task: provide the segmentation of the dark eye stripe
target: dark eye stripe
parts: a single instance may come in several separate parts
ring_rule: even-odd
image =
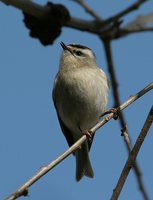
[[[80,56],[84,54],[80,51],[76,51],[76,53],[79,57]]]
[[[83,54],[81,51],[77,50],[73,50],[74,54],[76,54],[78,56],[84,55]]]

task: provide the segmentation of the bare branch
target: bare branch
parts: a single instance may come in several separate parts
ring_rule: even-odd
[[[110,24],[110,23],[114,22],[118,20],[123,16],[139,8],[140,5],[147,1],[148,0],[137,0],[136,2],[124,10],[117,14],[105,20],[100,19],[98,16],[99,20],[95,21],[91,20],[85,20],[77,18],[71,16],[70,20],[64,25],[67,27],[74,28],[81,31],[86,31],[92,33],[98,34],[102,36],[105,34],[105,30],[107,29]],[[42,18],[48,14],[50,10],[49,9],[47,6],[43,6],[33,2],[29,0],[0,0],[2,2],[6,4],[7,5],[11,5],[21,10],[26,13],[31,15],[37,18]],[[118,32],[116,37],[116,32],[112,31],[112,29],[108,29],[109,32],[106,32],[106,36],[107,34],[111,39],[124,36],[122,29],[121,32],[123,34],[119,34],[120,32],[120,28]],[[81,2],[84,0],[75,0]],[[94,15],[93,12],[92,15]]]
[[[128,144],[128,150],[130,151],[132,148],[132,142],[129,136],[128,129],[128,127],[126,123],[124,128],[123,126],[123,129],[121,129],[121,133],[122,132],[121,136],[124,136],[125,143]]]
[[[141,5],[147,1],[149,0],[137,0],[136,2],[131,5],[127,8],[126,8],[120,12],[115,15],[111,17],[106,20],[105,19],[105,23],[107,23],[107,24],[111,22],[117,21],[122,17],[128,14],[133,11],[137,10]]]
[[[142,175],[140,171],[139,167],[136,162],[133,164],[133,166],[137,179],[137,180],[139,184],[139,189],[141,192],[143,196],[144,200],[149,200],[149,198],[143,183],[142,179]],[[127,130],[127,124],[124,129],[120,130],[122,131],[122,135],[124,136],[125,143],[127,143],[129,148],[129,150],[131,150],[132,150],[132,143],[129,137]],[[129,153],[131,152],[129,151]]]
[[[98,15],[97,14],[91,7],[88,7],[90,6],[83,1],[85,0],[72,0],[77,3],[85,9],[85,11],[95,18],[96,20],[100,21],[103,19]]]
[[[92,33],[98,34],[99,32],[99,30],[97,30],[97,23],[96,21],[86,20],[76,18],[71,16],[71,17],[70,21],[67,22],[65,26],[67,27],[76,29],[82,31],[86,31]]]
[[[115,38],[113,39],[118,39],[118,38],[126,36],[130,34],[137,33],[148,32],[152,32],[153,31],[153,27],[139,28],[138,27],[132,30],[131,28],[131,30],[125,29],[124,28],[119,30],[119,32],[117,33]]]
[[[15,7],[29,14],[38,18],[42,18],[43,17],[47,14],[49,10],[46,8],[48,7],[42,6],[29,0],[0,0],[2,2],[6,4],[6,5],[10,5]]]
[[[126,25],[122,28],[119,29],[116,33],[116,38],[122,37],[127,35],[130,34],[135,33],[146,32],[153,31],[153,26],[149,26],[152,24],[153,24],[153,13],[149,13],[149,14],[141,16],[139,16],[134,20]]]
[[[50,12],[49,8],[47,6],[43,6],[29,0],[0,0],[2,2],[6,4],[6,5],[10,5],[15,7],[26,13],[31,15],[37,18],[43,19],[42,18],[45,16]],[[71,16],[70,22],[69,20],[65,26],[76,29],[83,31],[85,31],[93,33],[97,33],[96,22],[91,20],[83,20],[78,18],[72,17]]]
[[[146,136],[153,122],[153,105],[150,111],[143,127],[141,131],[133,148],[129,155],[128,159],[124,167],[117,184],[113,192],[113,194],[111,198],[111,200],[117,200],[119,196],[125,182],[130,171],[134,164],[139,151]]]
[[[78,148],[79,148],[81,144],[85,141],[87,136],[85,135],[83,135],[79,140],[66,151],[60,156],[45,167],[41,168],[39,172],[37,173],[24,184],[6,199],[8,200],[12,200],[16,199],[21,196],[25,196],[29,193],[28,192],[29,187],[37,181],[48,172],[63,160]],[[118,108],[119,111],[123,110],[139,98],[146,94],[148,92],[153,89],[153,83],[151,83],[139,92],[136,94],[132,96],[120,106]],[[113,118],[113,113],[111,113],[101,121],[94,126],[94,127],[90,129],[91,133],[93,133],[98,129],[109,121]]]
[[[111,42],[108,40],[106,40],[102,41],[104,42],[105,52],[106,54],[106,58],[108,67],[109,75],[110,73],[111,84],[113,88],[113,89],[112,92],[113,90],[114,102],[114,107],[118,107],[120,105],[120,101],[118,88],[118,84],[115,72],[115,70],[112,57],[111,46]],[[124,128],[125,124],[124,122],[122,125],[122,128]]]
[[[105,50],[107,63],[108,67],[108,70],[110,74],[111,83],[113,90],[113,94],[115,105],[113,106],[117,107],[121,104],[119,92],[118,87],[117,78],[115,72],[115,70],[113,62],[111,47],[111,44],[109,40],[105,40],[104,43]],[[120,111],[119,116],[119,121],[122,133],[128,153],[130,153],[132,145],[132,143],[127,126],[125,118],[122,111],[121,113]],[[140,170],[137,162],[136,164],[135,162],[134,167],[134,171],[138,182],[139,188],[145,200],[148,200],[147,194],[143,182]]]
[[[124,28],[124,29],[131,30],[138,30],[142,28],[147,28],[147,25],[151,23],[153,23],[153,13],[149,13],[149,14],[141,16],[139,16],[134,20],[126,25]]]

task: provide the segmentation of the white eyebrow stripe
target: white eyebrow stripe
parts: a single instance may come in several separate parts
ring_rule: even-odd
[[[95,57],[94,52],[93,54],[92,50],[88,49],[81,49],[81,51],[85,54],[90,56],[91,57]]]
[[[90,58],[94,58],[95,60],[96,57],[94,53],[90,48],[80,45],[70,44],[71,45],[66,45],[73,50],[78,51],[80,51],[84,54],[89,56]]]

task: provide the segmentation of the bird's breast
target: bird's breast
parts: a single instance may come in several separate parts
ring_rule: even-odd
[[[92,70],[87,69],[89,70],[80,70],[73,72],[68,72],[58,77],[58,84],[56,90],[60,92],[59,93],[56,97],[57,106],[58,108],[59,114],[62,119],[67,126],[73,128],[79,127],[82,129],[88,129],[92,127],[98,120],[100,116],[104,111],[106,107],[107,101],[108,90],[106,81],[103,77],[102,74],[98,73],[98,71],[91,69]]]

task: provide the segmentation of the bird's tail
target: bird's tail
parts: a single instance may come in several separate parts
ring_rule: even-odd
[[[94,174],[90,161],[89,156],[89,150],[88,145],[86,140],[82,145],[81,148],[80,148],[75,152],[76,160],[76,180],[78,181],[82,180],[81,179],[84,175],[88,177],[93,178]]]

